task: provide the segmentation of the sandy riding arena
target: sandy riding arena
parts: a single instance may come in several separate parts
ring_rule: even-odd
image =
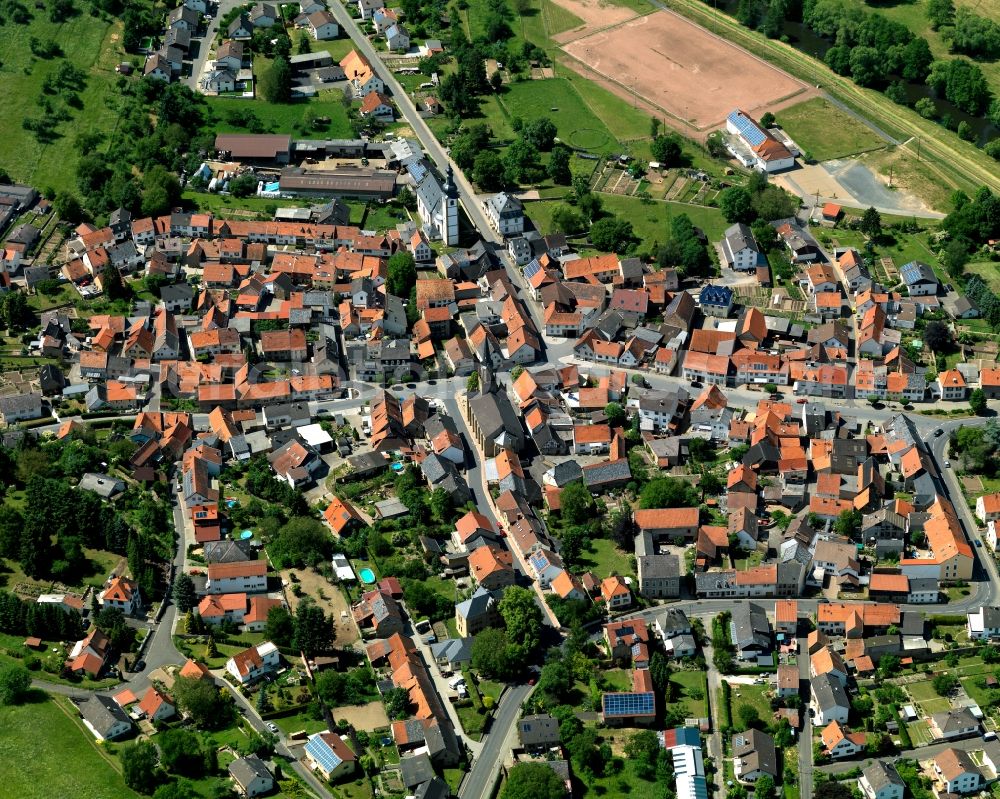
[[[589,71],[598,73],[609,81],[609,87],[632,93],[645,103],[699,132],[718,127],[732,110],[740,108],[753,115],[756,110],[771,109],[792,97],[800,99],[809,93],[807,85],[679,16],[668,11],[659,11],[566,43],[562,49]]]
[[[598,30],[619,25],[638,16],[636,11],[626,7],[615,5],[605,0],[550,0],[554,3],[582,20],[584,25],[553,35],[553,40],[560,43],[565,43]]]

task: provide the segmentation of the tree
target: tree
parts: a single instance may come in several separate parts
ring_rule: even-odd
[[[579,525],[583,524],[593,517],[595,507],[594,498],[581,480],[575,480],[564,487],[560,497],[562,518],[571,525]]]
[[[613,427],[620,427],[624,422],[626,418],[626,411],[619,403],[614,401],[609,403],[605,408],[605,414],[609,424]]]
[[[951,332],[946,324],[940,321],[934,320],[926,324],[924,332],[924,341],[930,349],[936,352],[943,352],[949,350],[952,344],[952,337]]]
[[[949,673],[942,672],[935,675],[932,681],[932,687],[939,696],[946,697],[957,687],[959,683],[957,677]]]
[[[765,114],[761,117],[760,122],[761,127],[766,129],[774,126],[776,121],[775,115],[771,112],[765,112]]]
[[[754,784],[754,799],[771,799],[774,795],[775,785],[774,780],[769,774],[762,774]]]
[[[552,228],[554,231],[564,233],[568,235],[574,235],[583,231],[586,223],[582,215],[570,206],[565,204],[560,204],[552,211]]]
[[[655,138],[651,145],[651,151],[653,158],[665,168],[670,168],[678,165],[682,155],[682,150],[681,145],[676,136],[672,135],[660,135]]]
[[[197,595],[195,585],[193,580],[187,573],[183,572],[176,578],[172,592],[173,600],[180,612],[185,613],[192,609],[197,603]]]
[[[476,184],[485,191],[497,191],[503,188],[505,179],[505,168],[504,163],[500,156],[493,150],[485,150],[475,156],[472,169],[472,177]]]
[[[954,0],[928,0],[925,12],[932,29],[936,31],[943,26],[950,25],[954,18],[955,14]]]
[[[227,725],[232,714],[231,702],[211,681],[184,677],[178,677],[175,681],[172,689],[179,709],[191,717],[196,726],[207,729],[217,729]]]
[[[653,775],[658,754],[662,748],[655,732],[651,730],[642,730],[631,735],[625,744],[624,753],[628,759],[635,762],[641,775],[648,779]]]
[[[955,58],[932,62],[926,82],[961,110],[970,115],[980,115],[987,110],[992,96],[989,84],[981,68],[966,58]]]
[[[327,651],[332,647],[335,636],[335,631],[332,617],[327,616],[319,606],[309,597],[305,597],[299,604],[295,614],[293,640],[293,646],[303,651],[307,657],[312,657],[320,653]]]
[[[565,794],[565,787],[561,778],[545,763],[518,763],[510,770],[503,790],[501,794],[501,799],[561,799]]]
[[[506,680],[512,678],[523,665],[514,657],[505,631],[495,628],[487,628],[474,637],[471,653],[473,669],[479,674],[487,678]]]
[[[567,185],[571,182],[572,176],[570,165],[570,161],[571,151],[565,146],[558,145],[553,147],[551,151],[547,168],[547,172],[550,178],[555,183],[562,185]]]
[[[835,523],[834,528],[838,535],[849,538],[854,536],[860,531],[863,518],[861,512],[856,510],[844,510],[838,517]]]
[[[23,664],[14,662],[0,663],[0,706],[19,705],[26,699],[31,686],[31,677],[30,672]]]
[[[527,123],[524,127],[521,132],[522,137],[539,151],[548,151],[552,149],[557,133],[556,125],[546,117],[541,117]]]
[[[942,257],[942,261],[949,275],[956,280],[960,280],[964,274],[965,267],[969,260],[968,244],[965,240],[956,238],[950,241],[945,247]]]
[[[259,88],[264,99],[271,103],[286,103],[290,101],[291,97],[292,71],[288,61],[284,57],[278,56],[272,63],[259,77]]]
[[[533,180],[538,169],[538,149],[529,141],[522,136],[516,139],[508,148],[502,160],[504,165],[506,179],[510,182],[516,184]]]
[[[960,8],[955,16],[954,29],[951,33],[951,50],[975,57],[990,60],[995,59],[1000,51],[1000,26],[991,20],[973,13],[967,8]]]
[[[291,646],[294,636],[294,620],[289,610],[281,605],[271,607],[268,613],[264,633],[266,638],[279,646]]]
[[[509,645],[518,662],[522,664],[529,660],[539,645],[542,621],[542,614],[533,591],[517,586],[513,586],[506,589],[498,607],[499,612],[504,621]]]
[[[660,477],[651,481],[644,486],[640,494],[639,505],[640,509],[654,509],[697,506],[698,502],[697,492],[688,482],[669,477]]]
[[[416,263],[414,257],[408,251],[400,250],[389,258],[387,265],[387,286],[389,293],[397,297],[408,297],[411,289],[415,286],[417,277]]]
[[[874,241],[876,241],[882,237],[882,215],[873,208],[869,207],[861,218],[860,229],[866,236]]]
[[[851,74],[852,79],[860,86],[875,86],[883,80],[884,56],[876,47],[859,47],[852,48],[849,59]]]
[[[467,377],[466,384],[466,391],[470,393],[478,391],[480,387],[480,380],[478,372],[474,371]]]
[[[636,239],[633,228],[631,223],[613,216],[606,216],[593,223],[590,230],[589,237],[592,244],[601,251],[621,254],[627,251],[629,247]]]
[[[762,722],[758,711],[754,706],[747,704],[740,704],[737,710],[738,718],[744,729],[746,729],[759,726]]]
[[[77,224],[84,220],[84,213],[79,201],[76,196],[68,192],[61,192],[56,196],[53,206],[56,214],[60,220],[73,224]]]
[[[969,400],[970,407],[976,415],[983,415],[987,407],[987,400],[984,391],[980,388],[976,388],[970,393]]]
[[[120,753],[120,758],[122,766],[122,773],[127,786],[141,793],[152,794],[156,787],[160,777],[156,745],[148,741],[139,741],[122,746]]]
[[[814,799],[853,799],[853,795],[851,790],[846,783],[837,781],[832,779],[825,779],[827,780],[817,781],[813,793]]]
[[[160,761],[163,767],[170,772],[192,777],[198,777],[204,775],[206,770],[206,754],[203,750],[198,736],[193,731],[184,729],[172,729],[164,732],[156,739],[160,750]]]
[[[269,551],[272,560],[277,560],[285,565],[302,567],[328,561],[331,553],[332,543],[328,530],[316,519],[305,516],[295,516],[280,528],[276,537],[270,542]],[[293,490],[289,496],[279,496],[276,500],[293,501],[302,496]],[[275,481],[278,487],[287,489],[287,486]]]
[[[746,188],[739,186],[734,186],[723,190],[718,197],[719,206],[726,221],[730,223],[736,223],[740,222],[747,223],[753,221],[754,214],[753,209],[753,199],[750,193]]]

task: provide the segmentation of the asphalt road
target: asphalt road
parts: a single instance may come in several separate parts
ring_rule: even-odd
[[[205,66],[214,39],[219,29],[220,19],[233,9],[243,4],[240,0],[219,0],[214,12],[213,18],[207,23],[205,36],[198,38],[199,44],[198,57],[192,61],[191,73],[186,82],[190,89],[195,92],[199,92],[198,84]],[[208,3],[210,10],[212,4]]]
[[[505,757],[513,743],[512,737],[523,705],[534,688],[527,685],[521,685],[510,688],[504,695],[494,716],[489,733],[482,743],[480,751],[459,790],[459,799],[484,799],[491,795]]]

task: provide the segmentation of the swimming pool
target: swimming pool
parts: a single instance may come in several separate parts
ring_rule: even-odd
[[[391,469],[397,472],[401,472],[405,466],[400,462],[393,462],[391,465]]]
[[[253,537],[254,534],[252,530],[247,529],[242,531],[240,537],[243,540],[247,540]]]
[[[226,500],[226,504],[227,508],[231,509],[239,505],[239,500],[235,498],[230,498]]]
[[[280,189],[280,183],[276,182],[270,183],[264,185],[264,191],[269,192],[278,192]]]
[[[371,584],[375,582],[375,576],[372,570],[368,568],[364,568],[359,571],[359,575],[362,581],[367,584]]]

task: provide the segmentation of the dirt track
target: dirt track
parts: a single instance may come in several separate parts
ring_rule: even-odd
[[[561,44],[569,42],[598,30],[612,26],[619,25],[638,16],[637,12],[626,7],[614,5],[603,0],[551,0],[556,4],[580,18],[585,24],[577,28],[554,35],[553,40]]]
[[[564,52],[573,58],[568,65],[585,75],[589,71],[602,75],[610,89],[620,95],[639,98],[642,103],[691,131],[704,132],[718,127],[732,110],[740,108],[753,115],[755,111],[771,110],[791,100],[799,102],[816,92],[811,87],[672,12],[660,11],[609,28],[606,21],[601,29],[563,45]]]

